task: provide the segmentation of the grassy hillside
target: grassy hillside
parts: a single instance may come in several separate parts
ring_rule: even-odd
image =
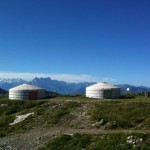
[[[107,102],[100,104],[95,104],[93,109],[90,110],[90,115],[92,119],[96,121],[100,121],[103,120],[103,125],[105,125],[110,129],[115,129],[117,128],[122,129],[120,128],[126,129],[130,128],[141,129],[150,129],[150,103],[148,102],[132,102],[120,101],[116,102],[116,101],[114,102]]]
[[[58,148],[68,150],[74,146],[76,147],[71,149],[80,149],[97,150],[99,146],[101,150],[102,149],[141,149],[145,149],[150,148],[150,137],[149,133],[150,129],[150,98],[138,97],[131,99],[104,100],[90,99],[82,96],[60,96],[48,100],[28,101],[22,101],[8,100],[8,98],[3,99],[2,97],[0,100],[0,138],[5,137],[19,133],[27,133],[35,129],[39,129],[43,128],[48,130],[53,128],[58,129],[63,133],[64,130],[71,131],[74,133],[79,132],[80,134],[71,135],[67,135],[60,134],[60,136],[52,138],[46,145],[43,149],[54,149],[58,144]],[[142,143],[141,141],[137,142],[136,148],[134,148],[133,144],[125,142],[131,134],[122,132],[124,130],[128,132],[134,132],[135,137],[142,138]],[[16,116],[27,114],[28,113],[34,113],[23,121],[20,122],[13,125],[9,125],[16,119]],[[65,147],[63,142],[66,142]],[[101,135],[94,135],[99,133]],[[109,131],[115,132],[114,134]],[[83,130],[86,134],[83,134]],[[109,147],[110,144],[113,147]],[[140,131],[145,133],[140,133]]]
[[[4,100],[0,100],[0,108],[1,106],[0,113],[0,137],[9,135],[10,134],[24,132],[35,127],[42,126],[49,127],[59,122],[60,118],[64,115],[68,114],[69,113],[74,109],[79,106],[79,104],[75,102],[64,102],[44,101],[24,101]],[[17,115],[21,115],[29,113],[32,113],[33,111],[34,115],[35,116],[31,116],[24,121],[19,123],[12,126],[8,125],[15,120],[15,116]]]
[[[46,146],[43,147],[38,150],[48,150],[46,149],[53,150],[84,150],[117,150],[149,150],[150,148],[150,135],[146,134],[120,134],[120,133],[118,134],[101,135],[97,136],[76,134],[72,135],[62,135],[58,137],[55,138],[47,143]]]

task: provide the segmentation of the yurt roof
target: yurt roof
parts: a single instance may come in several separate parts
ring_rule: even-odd
[[[116,88],[118,89],[119,87],[113,85],[106,82],[99,82],[99,83],[92,85],[86,88],[88,90],[93,90],[106,89],[115,89],[113,88],[117,89]]]
[[[43,90],[43,89],[37,86],[29,84],[24,84],[20,85],[10,89],[9,91],[15,91],[28,90]]]

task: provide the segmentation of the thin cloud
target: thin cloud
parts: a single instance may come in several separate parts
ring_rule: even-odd
[[[106,77],[102,79],[102,81],[107,82],[115,82],[117,80],[115,79]]]
[[[24,73],[8,72],[0,72],[0,78],[3,79],[10,78],[8,79],[15,78],[21,78],[27,80],[31,80],[36,77],[41,78],[45,78],[49,77],[54,80],[56,80],[63,81],[71,83],[72,81],[72,83],[87,82],[97,82],[97,79],[89,75],[81,74],[82,75],[68,74],[54,74],[38,73]]]
[[[24,73],[8,72],[0,72],[0,78],[2,79],[6,79],[19,78],[30,81],[31,80],[35,78],[36,77],[41,78],[45,78],[49,77],[54,80],[64,81],[70,83],[88,82],[98,82],[100,81],[113,82],[116,80],[114,79],[108,78],[98,77],[94,77],[90,75],[83,74],[79,75],[73,74],[55,74],[39,73]]]

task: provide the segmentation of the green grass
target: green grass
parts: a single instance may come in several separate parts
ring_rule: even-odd
[[[125,129],[135,127],[140,124],[142,125],[138,128],[150,129],[150,103],[144,102],[139,101],[139,102],[126,101],[122,100],[124,101],[106,101],[102,103],[96,104],[95,105],[89,112],[93,121],[99,121],[102,119],[104,120],[105,124],[109,122],[110,122],[109,126],[108,127],[109,129],[113,128],[121,128]],[[113,123],[114,122],[116,123]]]
[[[45,145],[47,146],[42,148],[43,150],[47,149],[52,150],[77,150],[86,148],[91,142],[91,136],[89,135],[84,135],[76,134],[74,135],[73,136],[73,137],[69,135],[63,135],[54,139],[47,143],[49,144]]]
[[[78,107],[80,105],[76,102],[61,102],[57,103],[49,101],[19,101],[4,99],[6,100],[1,99],[0,102],[0,137],[6,136],[12,134],[23,132],[25,132],[25,131],[38,126],[42,126],[49,127],[59,122],[60,118],[65,115],[69,113],[74,109]],[[34,112],[34,116],[30,116],[25,120],[24,121],[14,125],[10,126],[9,124],[14,121],[16,117],[14,116],[19,115],[21,115],[29,113],[32,113],[30,112]],[[5,104],[8,106],[1,106],[1,104]]]
[[[83,150],[83,149],[86,150],[149,150],[150,148],[150,135],[146,134],[123,134],[116,134],[102,135],[96,136],[92,135],[88,135],[74,134],[73,136],[67,135],[62,135],[51,140],[47,143],[45,147],[39,148],[42,150]],[[130,136],[132,135],[132,142],[136,142],[134,143],[129,143],[126,139]]]
[[[28,130],[39,126],[50,127],[58,123],[63,116],[73,111],[81,106],[85,104],[89,104],[87,109],[92,123],[100,121],[102,119],[104,120],[104,124],[98,127],[105,126],[105,129],[128,129],[132,128],[137,129],[150,129],[150,98],[138,97],[131,99],[103,100],[91,99],[80,96],[60,96],[53,98],[49,100],[37,101],[22,101],[8,100],[8,98],[3,99],[3,98],[0,99],[0,137],[6,136],[12,134],[23,132]],[[30,112],[34,112],[34,116],[29,116],[26,120],[20,123],[11,126],[8,124],[14,121],[16,115],[20,115],[28,113],[32,113]],[[2,104],[6,104],[8,106],[1,106]],[[70,99],[72,101],[66,101]],[[115,120],[115,124],[113,123]],[[109,125],[106,124],[109,123]]]
[[[21,131],[25,131],[26,128],[29,128],[23,123],[17,124],[13,126],[10,126],[9,123],[13,122],[15,119],[16,118],[15,115],[20,113],[21,114],[27,112],[31,112],[32,109],[44,103],[39,101],[38,102],[24,101],[14,101],[6,99],[0,99],[0,136],[1,137],[8,135],[12,133],[20,132]],[[3,104],[7,105],[5,106],[1,106]]]
[[[42,122],[43,122],[48,126],[50,126],[59,122],[60,118],[65,115],[70,113],[72,111],[78,107],[79,107],[80,104],[76,102],[63,102],[59,103],[51,102],[46,104],[41,107],[36,107],[34,111],[36,116],[35,116],[39,123]]]

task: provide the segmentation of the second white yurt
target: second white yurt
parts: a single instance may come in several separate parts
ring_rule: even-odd
[[[109,84],[106,82],[99,82],[99,83],[92,85],[86,88],[86,97],[92,98],[105,99],[110,99],[119,98],[120,94],[120,88],[116,86]]]
[[[20,85],[16,87],[10,89],[9,92],[9,99],[14,100],[34,100],[41,99],[45,97],[45,90],[37,86],[29,84],[23,84],[21,85]]]

